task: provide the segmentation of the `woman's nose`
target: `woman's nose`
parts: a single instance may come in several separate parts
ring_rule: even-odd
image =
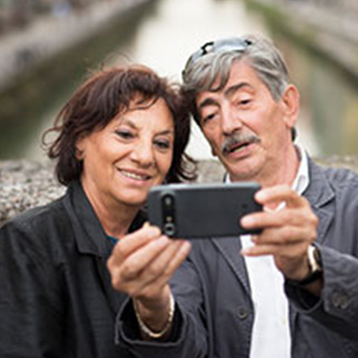
[[[148,141],[142,141],[136,145],[133,149],[131,158],[145,167],[147,167],[153,165],[154,161],[154,157],[152,143]]]

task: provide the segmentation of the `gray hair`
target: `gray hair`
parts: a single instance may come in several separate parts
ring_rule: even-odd
[[[189,60],[183,72],[183,92],[189,100],[192,114],[199,125],[199,117],[195,107],[195,100],[198,93],[204,91],[220,91],[226,84],[229,78],[232,63],[238,61],[246,61],[255,71],[263,83],[265,84],[275,101],[279,101],[284,91],[288,84],[288,72],[283,58],[280,52],[270,40],[260,36],[252,35],[242,36],[241,40],[245,41],[248,45],[244,50],[231,50],[212,52],[208,53],[194,61]],[[218,79],[218,85],[214,86],[217,81]]]

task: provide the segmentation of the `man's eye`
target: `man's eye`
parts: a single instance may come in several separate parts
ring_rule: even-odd
[[[204,123],[208,122],[209,121],[210,121],[215,118],[216,114],[217,113],[210,113],[210,114],[203,116],[202,121]]]
[[[247,105],[251,103],[251,99],[243,99],[245,100],[241,100],[240,99],[239,104],[243,106]]]
[[[117,129],[116,134],[123,139],[130,139],[134,137],[134,136],[130,131],[122,130],[118,130]]]

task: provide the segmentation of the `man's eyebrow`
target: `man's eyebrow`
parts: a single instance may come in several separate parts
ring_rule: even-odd
[[[231,86],[225,90],[224,95],[225,97],[229,98],[236,93],[236,92],[245,87],[253,88],[251,84],[247,82],[241,82],[237,84],[235,84]]]
[[[237,84],[235,84],[231,86],[225,90],[224,95],[227,98],[229,98],[235,94],[236,92],[245,87],[253,88],[251,84],[247,82],[241,82]],[[207,98],[199,104],[198,109],[199,111],[205,107],[207,106],[214,105],[218,105],[218,103],[214,98],[208,97],[210,98]]]
[[[215,99],[208,97],[210,98],[207,98],[199,104],[198,109],[200,110],[207,106],[213,105],[217,105],[217,101]]]

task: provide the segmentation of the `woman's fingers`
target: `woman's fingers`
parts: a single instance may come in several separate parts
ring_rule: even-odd
[[[108,268],[111,274],[113,287],[126,293],[133,297],[138,297],[143,295],[144,287],[149,295],[154,296],[145,298],[153,298],[163,287],[168,281],[173,272],[176,270],[189,253],[191,246],[189,242],[181,240],[173,240],[161,234],[157,227],[146,226],[136,232],[128,235],[117,243],[107,263]]]
[[[136,251],[141,247],[147,244],[157,238],[161,235],[159,228],[152,226],[145,225],[140,229],[132,233],[127,235],[119,241],[115,246],[112,254],[110,260],[110,264],[116,264],[121,262],[128,256],[132,253]]]
[[[171,276],[185,259],[189,253],[192,245],[187,241],[173,240],[174,242],[170,245],[143,270],[139,278],[140,285],[136,284],[136,290],[135,295],[138,297],[148,297],[153,296],[163,288],[168,282]]]

